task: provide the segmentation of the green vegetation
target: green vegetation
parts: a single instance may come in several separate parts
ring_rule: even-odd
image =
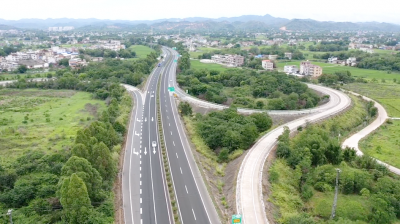
[[[154,52],[154,50],[147,46],[141,45],[133,45],[129,47],[129,51],[130,50],[134,52],[136,52],[136,57],[141,58],[146,58],[148,54],[149,55],[152,52]]]
[[[248,149],[254,142],[258,138],[261,133],[269,129],[272,125],[272,121],[268,114],[265,113],[255,114],[248,116],[241,115],[237,113],[237,109],[232,107],[222,111],[212,112],[206,115],[196,114],[196,124],[197,132],[202,138],[208,147],[214,150],[220,150],[218,158],[220,162],[229,162],[229,153],[242,149]]]
[[[31,150],[37,150],[49,152],[65,150],[67,146],[71,143],[71,139],[76,135],[77,130],[91,123],[98,113],[105,109],[105,103],[100,100],[92,99],[91,94],[69,90],[40,90],[30,89],[21,91],[21,90],[4,89],[0,91],[0,109],[1,113],[0,118],[0,142],[0,157],[8,159],[3,161],[3,165],[12,163],[17,158]]]
[[[360,142],[360,149],[365,153],[373,157],[396,167],[400,167],[400,163],[398,159],[400,155],[400,143],[398,137],[400,134],[400,120],[390,120],[380,127],[376,131]]]
[[[106,109],[104,101],[92,99],[90,94],[68,90],[1,90],[2,111],[1,122],[2,141],[0,171],[0,208],[2,212],[10,207],[14,209],[13,218],[16,223],[54,223],[62,220],[69,223],[95,223],[110,223],[114,220],[113,196],[110,192],[112,188],[115,175],[118,155],[131,106],[131,99],[122,87],[116,84],[108,84],[109,104]],[[0,221],[6,221],[1,216]]]
[[[348,46],[349,42],[343,41],[332,41],[334,42],[328,41],[322,41],[315,45],[309,45],[308,47],[309,51],[319,51],[326,52],[331,51],[329,52],[335,51],[339,51],[348,50]]]
[[[177,76],[177,81],[182,88],[188,90],[189,94],[199,97],[211,102],[229,104],[240,107],[263,109],[274,109],[278,110],[293,109],[310,108],[315,106],[320,102],[320,97],[313,92],[304,84],[294,77],[281,73],[270,73],[266,72],[258,73],[254,70],[234,69],[230,69],[220,72],[216,70],[204,70],[188,69]]]
[[[382,81],[375,80],[375,82],[361,83],[351,83],[344,86],[344,88],[366,96],[371,98],[379,102],[384,106],[387,111],[389,116],[394,117],[400,117],[400,86],[395,78],[394,80],[382,82]]]
[[[221,71],[227,70],[227,67],[223,66],[219,64],[209,63],[202,63],[198,60],[191,60],[191,67],[194,69],[207,69]]]
[[[288,129],[280,136],[276,155],[281,159],[275,161],[269,172],[269,179],[272,191],[270,201],[280,208],[276,218],[281,223],[324,223],[329,220],[333,198],[336,174],[335,168],[340,168],[342,171],[340,175],[338,204],[336,212],[336,218],[327,223],[392,223],[400,217],[400,210],[398,206],[400,195],[399,180],[391,175],[385,167],[377,163],[369,156],[357,157],[354,150],[350,149],[342,150],[337,137],[339,132],[343,138],[347,137],[354,128],[363,124],[372,104],[361,101],[359,98],[353,97],[355,103],[352,109],[338,116],[319,124],[309,125],[295,137],[290,140]]]

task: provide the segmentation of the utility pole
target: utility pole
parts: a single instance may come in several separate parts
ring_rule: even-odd
[[[339,177],[341,170],[338,168],[336,168],[337,174],[336,180],[335,193],[333,204],[332,208],[331,219],[334,219],[336,215],[337,198],[338,196],[338,185]]]
[[[12,217],[12,209],[9,209],[7,213],[7,215],[9,215],[10,220],[10,224],[13,224]]]

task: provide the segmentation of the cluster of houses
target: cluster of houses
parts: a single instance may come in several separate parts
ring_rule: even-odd
[[[284,71],[286,74],[301,75],[306,76],[317,77],[321,76],[323,71],[321,66],[315,65],[308,61],[305,61],[300,63],[300,71],[296,65],[285,65],[284,67]],[[272,60],[263,60],[262,63],[262,67],[266,70],[270,70],[270,71],[274,70],[274,64]]]
[[[345,60],[338,60],[338,58],[336,57],[332,57],[328,58],[328,63],[333,64],[337,64],[345,66],[353,66],[353,67],[357,65],[357,61],[355,57],[351,57]]]
[[[69,59],[69,66],[73,68],[81,66],[87,66],[87,61],[79,59],[79,48],[65,48],[57,46],[50,47],[52,48],[41,50],[34,50],[36,51],[29,50],[25,52],[18,52],[12,53],[5,57],[0,57],[0,71],[12,71],[16,69],[21,65],[25,65],[29,69],[33,69],[48,68],[50,64],[55,64],[63,59]],[[98,41],[98,44],[85,48],[88,49],[105,49],[117,51],[121,49],[125,49],[125,45],[122,45],[120,41],[112,40],[108,40],[106,41]],[[98,61],[102,58],[93,58]]]

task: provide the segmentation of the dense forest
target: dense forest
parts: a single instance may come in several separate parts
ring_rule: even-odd
[[[267,113],[257,113],[247,116],[242,115],[238,113],[236,108],[232,107],[221,111],[212,112],[206,115],[197,114],[195,119],[197,131],[204,140],[207,146],[218,153],[220,162],[227,162],[229,153],[239,149],[245,150],[249,148],[259,136],[263,132],[269,129],[272,125],[272,121]]]
[[[108,106],[106,110],[101,112],[98,119],[86,127],[78,131],[70,150],[47,153],[40,151],[31,151],[17,159],[15,163],[5,167],[0,165],[0,209],[13,208],[22,212],[15,213],[13,218],[16,223],[114,223],[114,201],[112,190],[117,170],[118,157],[126,130],[126,126],[132,103],[130,97],[120,83],[138,85],[143,82],[157,61],[157,53],[150,53],[147,58],[134,61],[125,61],[110,59],[100,63],[92,63],[78,70],[63,69],[56,72],[56,79],[40,82],[29,81],[22,79],[15,83],[9,85],[10,88],[68,89],[79,90],[93,93],[94,98],[106,100]],[[7,217],[0,216],[0,223],[7,222]]]
[[[197,97],[202,98],[208,101],[223,104],[227,104],[228,98],[232,98],[232,105],[240,107],[264,109],[283,110],[289,110],[315,107],[320,102],[320,97],[297,79],[295,77],[289,76],[283,73],[273,72],[263,72],[259,73],[253,70],[237,69],[229,69],[225,71],[188,69],[176,76],[178,84],[190,94]],[[266,104],[259,99],[268,99],[268,104]],[[233,92],[223,91],[227,89],[235,90]]]

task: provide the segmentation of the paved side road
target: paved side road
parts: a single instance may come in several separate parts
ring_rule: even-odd
[[[263,166],[268,155],[271,150],[277,143],[277,138],[282,134],[285,125],[292,131],[297,130],[297,127],[303,126],[308,122],[314,122],[325,119],[340,112],[351,105],[351,100],[345,93],[325,87],[318,87],[318,91],[324,91],[329,93],[330,97],[330,107],[325,108],[325,111],[306,116],[283,125],[271,131],[261,138],[249,151],[242,163],[238,176],[236,189],[237,213],[242,214],[243,219],[245,224],[260,224],[269,223],[266,217],[261,184]]]
[[[363,96],[362,96],[364,100],[371,101],[375,103],[375,107],[377,107],[378,111],[378,115],[376,119],[370,124],[366,127],[360,131],[356,133],[344,141],[342,145],[342,148],[351,147],[349,148],[354,148],[356,151],[358,156],[362,156],[363,152],[358,148],[359,141],[374,131],[383,124],[384,124],[389,117],[388,116],[386,111],[382,105],[375,101],[367,97]],[[377,162],[387,166],[390,171],[398,175],[400,175],[400,169],[392,166],[381,161],[377,160]],[[353,94],[359,96],[359,94],[351,92]]]

